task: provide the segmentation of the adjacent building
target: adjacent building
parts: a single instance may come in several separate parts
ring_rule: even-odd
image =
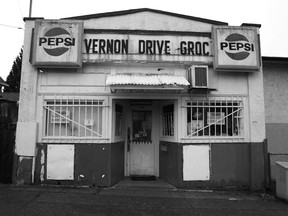
[[[12,183],[12,178],[14,154],[15,142],[16,128],[18,113],[18,109],[19,93],[11,92],[0,92],[0,183]],[[6,87],[9,86],[0,78],[0,89],[2,85]]]
[[[247,23],[240,26],[231,26],[227,23],[157,10],[144,8],[74,17],[57,20],[46,20],[42,18],[26,18],[19,114],[17,129],[16,146],[17,164],[15,180],[18,184],[42,183],[105,186],[112,186],[127,176],[154,176],[159,177],[179,188],[228,188],[263,189],[264,183],[265,125],[262,63],[259,48],[259,31],[260,25]]]
[[[288,162],[288,133],[287,135],[288,127],[288,97],[287,93],[288,81],[288,58],[284,57],[263,57],[263,76],[264,88],[265,110],[266,134],[268,146],[267,150],[270,164],[269,168],[270,172],[266,175],[270,177],[271,186],[273,186],[275,182],[277,173],[276,164],[277,161]]]

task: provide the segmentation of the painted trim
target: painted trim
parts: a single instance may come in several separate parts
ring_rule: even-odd
[[[211,32],[197,32],[177,31],[173,31],[145,30],[138,30],[120,29],[84,29],[84,34],[121,34],[140,35],[163,35],[168,36],[166,35],[170,35],[193,36],[198,36],[207,37],[211,38]]]

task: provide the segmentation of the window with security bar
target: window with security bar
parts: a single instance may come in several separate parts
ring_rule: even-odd
[[[199,138],[211,137],[218,138],[237,138],[244,137],[243,124],[244,124],[243,109],[244,109],[242,97],[231,97],[223,99],[213,99],[195,100],[187,102],[186,108],[187,110],[187,138],[191,137],[192,139]]]
[[[172,105],[167,105],[163,107],[162,112],[162,136],[165,137],[173,137],[174,135],[174,104],[170,104]]]
[[[45,129],[43,138],[48,140],[57,138],[57,140],[71,140],[75,139],[79,140],[103,138],[103,114],[104,102],[103,100],[87,99],[60,98],[60,99],[55,98],[54,100],[50,100],[46,101],[44,106],[45,114]]]
[[[115,109],[116,120],[115,121],[115,136],[122,136],[123,134],[123,106],[121,105],[116,104]]]

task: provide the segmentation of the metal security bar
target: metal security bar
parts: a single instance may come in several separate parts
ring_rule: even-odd
[[[104,100],[89,99],[85,99],[66,97],[54,97],[54,99],[45,101],[44,108],[45,118],[44,122],[45,126],[42,140],[45,142],[84,142],[91,141],[99,139],[103,139],[103,123],[104,117],[103,113],[104,105]]]
[[[193,139],[214,138],[221,139],[230,138],[244,138],[243,122],[244,118],[243,113],[244,106],[243,105],[243,97],[239,96],[234,97],[216,98],[211,98],[200,100],[196,100],[188,101],[186,106],[187,112],[187,136],[183,139]]]
[[[116,118],[115,123],[115,136],[119,136],[118,137],[123,135],[123,124],[124,120],[123,111],[123,106],[121,105],[116,104],[115,109],[115,114]]]
[[[174,104],[166,106],[163,107],[162,116],[162,136],[165,137],[170,137],[174,136]]]

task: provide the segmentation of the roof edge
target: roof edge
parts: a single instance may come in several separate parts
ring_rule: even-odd
[[[262,60],[265,61],[275,61],[279,62],[288,63],[288,57],[278,57],[266,56],[262,56]]]
[[[125,15],[148,11],[149,12],[153,12],[168,15],[182,18],[187,19],[203,22],[209,23],[215,25],[228,25],[228,23],[219,21],[202,18],[186,15],[170,12],[159,10],[147,8],[141,8],[137,9],[131,9],[118,11],[110,12],[106,12],[102,13],[78,16],[63,18],[60,19],[78,19],[83,20],[96,18],[109,17],[117,16],[121,15]]]
[[[34,21],[32,20],[44,19],[43,17],[24,17],[23,20],[24,22],[28,21],[32,21],[30,20]]]
[[[261,28],[261,24],[251,23],[242,23],[241,27],[242,26],[254,27]]]
[[[14,102],[18,102],[19,100],[19,93],[17,92],[0,92],[0,101],[5,101]]]
[[[9,85],[3,80],[1,76],[0,77],[0,87],[3,86],[4,86],[8,87]]]

